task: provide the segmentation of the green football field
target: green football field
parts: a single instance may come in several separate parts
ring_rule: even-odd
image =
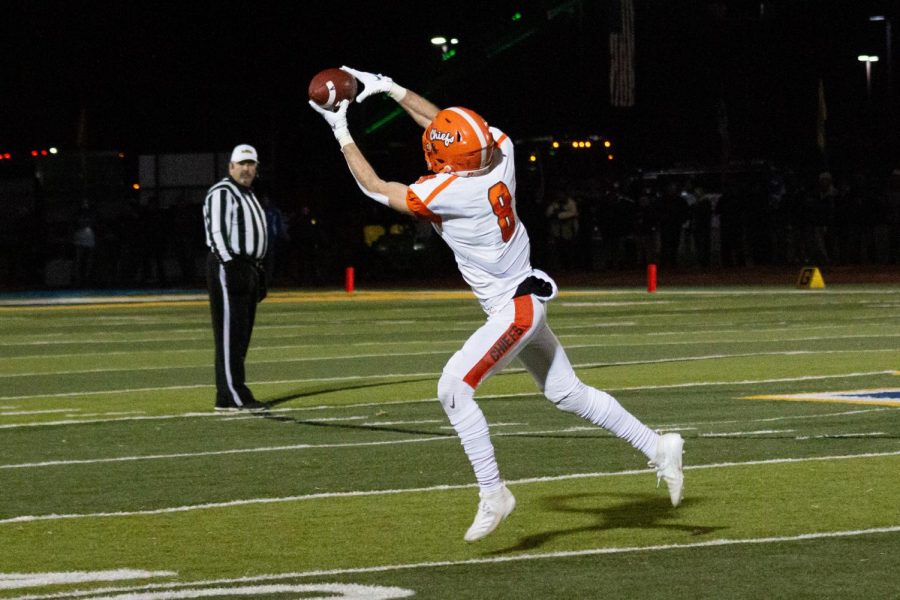
[[[269,416],[213,412],[212,335],[204,296],[110,298],[54,305],[5,302],[0,317],[0,598],[686,598],[898,598],[900,587],[900,287],[848,285],[813,291],[771,287],[667,288],[652,295],[635,289],[566,291],[550,305],[549,318],[583,381],[613,394],[625,407],[655,429],[685,436],[685,502],[676,510],[637,450],[548,403],[517,364],[482,385],[476,396],[489,421],[501,471],[518,502],[515,512],[489,537],[471,545],[461,539],[478,506],[471,468],[434,394],[441,367],[484,318],[475,300],[465,291],[415,291],[339,293],[276,292],[261,305],[246,369],[257,398],[273,406]]]

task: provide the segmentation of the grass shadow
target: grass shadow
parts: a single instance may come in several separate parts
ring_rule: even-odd
[[[581,504],[575,506],[575,501],[598,496],[609,496],[613,494],[585,493],[545,497],[541,501],[541,508],[551,512],[585,514],[591,516],[596,522],[587,525],[565,529],[561,529],[525,536],[515,545],[491,552],[494,556],[537,549],[557,538],[582,533],[597,533],[617,529],[656,529],[682,531],[694,536],[705,535],[726,528],[721,527],[687,524],[674,521],[677,509],[671,506],[667,497],[650,497],[631,495],[628,500],[611,506],[586,507]],[[681,506],[702,503],[703,499],[686,499]]]
[[[456,437],[455,431],[451,432],[439,431],[430,431],[408,428],[383,426],[378,425],[355,424],[344,422],[305,420],[285,415],[266,412],[251,413],[256,417],[278,422],[340,430],[399,433],[433,437]]]
[[[271,408],[293,400],[315,396],[321,394],[336,392],[375,388],[386,386],[394,386],[409,383],[416,383],[435,379],[432,377],[425,378],[415,378],[403,380],[395,380],[375,382],[360,383],[349,385],[342,385],[329,387],[325,386],[315,389],[293,392],[262,402]]]

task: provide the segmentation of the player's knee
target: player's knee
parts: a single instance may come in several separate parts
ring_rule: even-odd
[[[570,410],[569,406],[573,403],[573,398],[581,397],[586,387],[571,369],[568,373],[559,374],[557,373],[549,375],[544,384],[543,394],[546,398],[560,409],[565,410]]]
[[[585,403],[587,388],[580,380],[576,380],[575,385],[566,387],[554,386],[548,386],[545,390],[545,397],[553,403],[558,408],[566,412],[577,413],[582,409]]]
[[[468,410],[471,406],[475,404],[473,398],[474,394],[474,390],[462,380],[455,376],[444,372],[438,382],[437,396],[445,412],[450,416],[457,415]]]

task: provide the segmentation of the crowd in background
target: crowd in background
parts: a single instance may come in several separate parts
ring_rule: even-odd
[[[815,265],[900,264],[900,189],[891,190],[889,180],[873,181],[859,173],[836,178],[826,171],[805,175],[769,167],[764,170],[727,174],[662,172],[640,174],[610,182],[561,181],[545,211],[538,207],[519,207],[544,264],[563,269],[629,269],[652,263],[668,268],[694,268],[701,269],[775,265]],[[559,233],[567,230],[557,222],[572,212],[576,213],[575,236]],[[553,207],[560,204],[576,207],[565,212],[557,212]]]
[[[861,173],[798,172],[765,166],[753,169],[723,173],[696,171],[637,172],[617,179],[555,179],[546,181],[538,192],[526,185],[519,185],[518,212],[530,233],[534,263],[551,272],[592,272],[639,269],[652,262],[666,269],[709,270],[772,265],[900,265],[900,173],[876,179]],[[64,230],[58,232],[43,253],[13,249],[1,263],[5,281],[40,287],[109,288],[187,288],[203,286],[202,260],[206,253],[200,203],[182,194],[164,205],[152,194],[125,201],[114,212],[97,210],[88,199],[82,200]],[[427,274],[435,276],[452,273],[452,263],[430,226],[363,204],[357,216],[327,214],[304,202],[263,196],[273,241],[266,265],[270,285],[293,286],[339,285],[345,266],[356,265],[359,279],[371,281]]]

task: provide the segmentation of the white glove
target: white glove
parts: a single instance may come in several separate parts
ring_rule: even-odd
[[[354,69],[343,65],[341,69],[351,74],[364,85],[364,90],[357,96],[356,101],[361,102],[370,96],[379,93],[386,93],[395,101],[400,102],[406,94],[407,90],[393,82],[392,78],[379,74],[375,74]]]
[[[310,99],[309,105],[324,118],[331,128],[336,139],[339,143],[341,148],[349,144],[354,142],[349,130],[347,122],[347,113],[350,102],[347,100],[343,100],[338,103],[338,111],[333,111],[323,108]]]

